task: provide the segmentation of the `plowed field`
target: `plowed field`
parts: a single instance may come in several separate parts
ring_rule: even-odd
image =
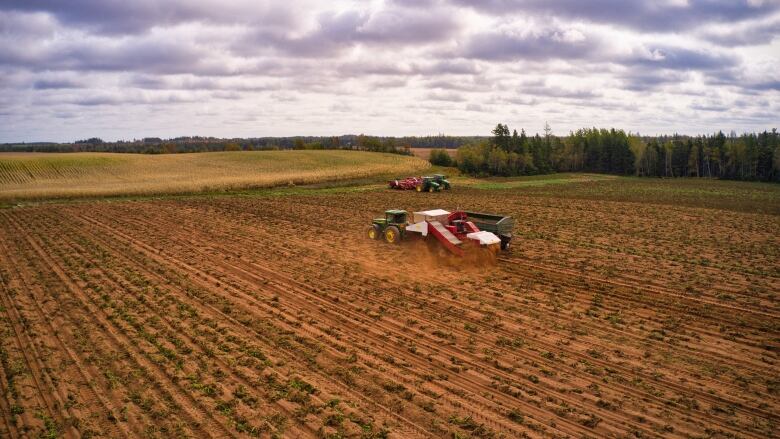
[[[776,435],[779,418],[778,374],[780,263],[780,221],[775,213],[754,213],[742,202],[673,199],[648,202],[598,195],[596,188],[629,183],[618,181],[578,183],[534,190],[459,190],[438,194],[378,191],[272,196],[194,198],[39,205],[0,210],[0,392],[0,436],[123,437],[638,437],[719,437],[766,438]],[[458,267],[455,261],[440,262],[422,247],[369,242],[363,234],[372,217],[388,208],[435,208],[498,211],[518,219],[513,251],[501,255],[495,266]],[[570,188],[582,196],[557,196]]]

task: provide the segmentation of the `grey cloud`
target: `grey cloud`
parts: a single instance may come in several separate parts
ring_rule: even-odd
[[[319,58],[336,56],[348,49],[360,44],[386,46],[399,46],[437,42],[455,35],[459,26],[454,17],[436,10],[417,11],[404,8],[389,8],[371,13],[353,10],[344,11],[339,13],[327,12],[319,15],[316,29],[302,35],[294,36],[284,31],[264,29],[259,29],[245,39],[234,45],[234,50],[239,53],[252,53],[260,49],[271,50],[288,55]]]
[[[526,60],[571,59],[586,58],[601,47],[601,42],[594,37],[582,35],[576,30],[550,29],[537,33],[529,33],[521,35],[513,35],[501,32],[494,32],[477,34],[470,38],[459,52],[461,56],[483,60],[504,61],[522,59]]]
[[[770,43],[780,36],[780,19],[776,19],[768,22],[758,23],[748,23],[738,28],[731,27],[727,30],[723,29],[713,30],[702,33],[703,37],[709,41],[722,46],[731,47],[761,45]]]
[[[739,60],[735,55],[661,45],[640,48],[634,51],[633,55],[617,60],[625,64],[660,69],[685,70],[718,70],[732,67],[738,64]]]
[[[430,81],[425,84],[427,88],[447,90],[464,91],[470,92],[479,91],[488,91],[493,88],[490,83],[484,82],[477,82],[473,80],[457,80],[435,79],[437,80]]]
[[[33,88],[37,90],[60,89],[72,89],[83,88],[84,85],[75,81],[67,79],[43,79],[33,82]]]
[[[780,91],[780,79],[773,79],[771,80],[759,81],[748,83],[746,86],[754,90],[767,91],[773,90],[776,91]]]
[[[461,95],[457,93],[451,92],[430,92],[425,95],[425,99],[430,100],[438,101],[455,102],[464,102],[466,99]]]
[[[644,30],[681,31],[686,28],[694,28],[704,24],[716,22],[731,23],[752,18],[766,16],[780,9],[780,2],[773,0],[758,2],[747,0],[689,0],[686,5],[662,4],[657,0],[477,0],[452,0],[456,4],[467,6],[490,14],[523,13],[539,13],[562,18],[591,21]]]
[[[491,110],[483,105],[471,103],[466,105],[465,109],[466,111],[475,112],[487,112]]]
[[[626,73],[620,76],[623,86],[622,88],[633,91],[651,91],[668,84],[678,84],[684,82],[688,79],[688,75],[683,72],[664,70],[647,70],[643,68],[632,69]]]
[[[184,96],[171,94],[153,97],[133,96],[127,96],[120,94],[103,94],[99,95],[81,97],[64,102],[80,106],[97,106],[135,104],[162,104],[185,103],[197,102],[198,100],[193,96]]]
[[[80,27],[87,27],[96,32],[107,34],[141,33],[158,26],[166,26],[192,22],[205,22],[233,24],[237,22],[250,23],[260,19],[280,27],[290,27],[295,21],[295,9],[269,1],[251,1],[247,0],[226,2],[218,0],[195,1],[187,0],[134,0],[130,1],[102,0],[4,0],[0,5],[0,10],[50,13],[63,23]]]
[[[588,89],[574,89],[562,88],[557,86],[544,84],[540,85],[532,84],[525,85],[520,88],[520,94],[557,98],[576,99],[588,99],[601,96],[600,94]]]
[[[251,92],[272,90],[276,90],[282,87],[278,84],[260,83],[256,79],[240,78],[225,79],[220,77],[207,77],[187,75],[188,76],[162,76],[136,75],[129,80],[127,84],[134,87],[151,90],[200,90],[233,91]]]
[[[473,61],[467,60],[443,60],[432,62],[419,62],[405,63],[389,61],[375,62],[368,60],[359,60],[341,64],[338,68],[339,73],[350,77],[368,75],[392,76],[441,75],[474,75],[480,73],[480,69]]]

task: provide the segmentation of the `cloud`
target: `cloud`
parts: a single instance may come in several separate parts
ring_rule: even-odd
[[[679,84],[688,80],[688,75],[683,72],[664,70],[648,70],[641,68],[629,70],[619,77],[623,89],[632,91],[643,92],[655,90],[662,86],[669,85]]]
[[[776,39],[780,38],[780,17],[775,17],[770,20],[762,22],[749,22],[738,26],[734,25],[723,27],[718,27],[700,33],[706,40],[719,45],[729,47],[762,45],[771,43]]]
[[[463,102],[466,100],[461,94],[453,92],[430,92],[425,95],[426,100],[442,101],[451,102]]]
[[[454,0],[454,3],[470,7],[488,14],[504,15],[508,13],[538,13],[565,19],[581,20],[649,31],[677,31],[694,28],[705,24],[716,23],[732,23],[757,17],[764,17],[780,10],[780,3],[773,0],[764,1],[742,0],[689,0],[683,1],[661,0],[480,0]]]
[[[519,92],[522,95],[542,96],[552,98],[579,99],[589,99],[601,96],[601,94],[591,89],[583,88],[569,88],[545,84],[547,83],[539,84],[531,83],[520,87]]]
[[[696,50],[665,45],[645,46],[635,49],[632,54],[619,61],[621,61],[628,65],[633,65],[656,69],[689,70],[718,70],[733,67],[739,63],[737,56],[710,51]]]
[[[514,34],[506,32],[490,32],[476,34],[469,39],[459,53],[462,57],[493,61],[526,60],[571,59],[586,58],[601,48],[601,42],[595,37],[586,35],[575,29],[549,29],[538,32],[528,32],[521,34]]]
[[[41,79],[33,82],[33,88],[36,90],[61,89],[75,89],[84,87],[84,85],[75,81],[66,79]]]
[[[485,121],[510,114],[520,126],[541,126],[540,120],[553,120],[564,131],[586,125],[622,123],[650,132],[712,127],[715,112],[704,110],[716,104],[728,106],[735,121],[744,121],[743,129],[774,124],[780,90],[779,2],[775,0],[382,0],[371,1],[261,0],[137,0],[130,2],[111,0],[7,0],[0,3],[0,140],[81,138],[83,130],[109,139],[117,136],[134,137],[133,127],[143,127],[161,135],[194,126],[204,134],[238,136],[353,133],[356,122],[363,133],[426,134],[430,129],[455,134],[485,134]],[[344,112],[334,119],[330,108]]]
[[[142,33],[156,27],[175,25],[192,22],[226,24],[233,24],[237,22],[248,23],[258,21],[278,27],[292,27],[296,22],[294,9],[269,0],[232,0],[227,2],[218,0],[167,0],[163,1],[151,0],[118,1],[112,0],[4,0],[0,5],[0,10],[24,12],[41,12],[50,14],[63,24],[71,26],[86,27],[95,32],[103,34],[123,34]]]

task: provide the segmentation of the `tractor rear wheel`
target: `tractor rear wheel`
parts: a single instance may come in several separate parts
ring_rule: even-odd
[[[395,226],[390,226],[385,229],[384,234],[385,239],[388,243],[393,244],[397,244],[401,241],[401,237],[400,230]]]
[[[381,235],[381,228],[376,223],[368,228],[368,237],[373,240],[378,240]]]
[[[417,192],[422,192],[423,188],[421,184],[417,184],[415,188]]]

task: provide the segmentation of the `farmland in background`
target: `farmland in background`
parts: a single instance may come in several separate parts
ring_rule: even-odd
[[[105,153],[0,153],[0,201],[48,198],[120,195],[142,195],[215,191],[277,186],[292,183],[296,185],[420,172],[430,166],[427,162],[413,157],[353,151],[264,151],[260,152],[223,152],[192,154],[141,155]]]
[[[532,179],[491,181],[494,186],[455,186],[452,191],[432,194],[363,190],[277,190],[245,196],[224,195],[132,201],[61,203],[0,209],[0,436],[205,437],[673,437],[768,438],[777,434],[780,409],[777,372],[780,326],[780,187],[771,184],[627,178],[598,179],[576,175],[567,182],[560,176],[542,177],[547,184],[519,185]],[[513,249],[491,267],[458,266],[457,260],[440,261],[414,245],[392,246],[363,237],[371,218],[389,208],[421,209],[458,207],[512,215],[517,221]]]
[[[410,151],[417,157],[427,160],[429,159],[431,151],[437,148],[411,148]],[[457,149],[453,148],[445,149],[452,158],[456,158]]]

